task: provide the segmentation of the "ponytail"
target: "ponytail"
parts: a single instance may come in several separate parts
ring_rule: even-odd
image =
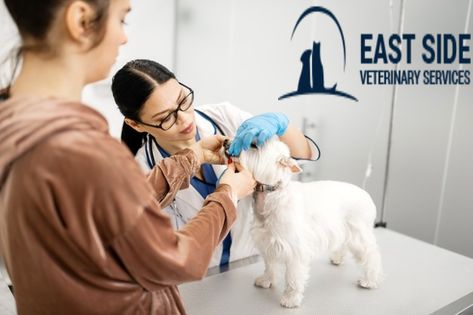
[[[122,142],[129,148],[133,155],[137,155],[136,154],[143,144],[145,140],[146,134],[147,133],[141,133],[137,131],[124,122],[123,123],[121,137]]]
[[[164,66],[151,60],[141,59],[137,59],[129,62],[118,71],[114,76],[112,80],[112,93],[115,101],[120,111],[125,117],[136,121],[140,121],[139,114],[144,104],[158,85],[166,82],[171,79],[175,79],[175,75]],[[146,133],[140,133],[135,130],[124,122],[123,124],[121,138],[133,154],[135,155],[144,142]]]

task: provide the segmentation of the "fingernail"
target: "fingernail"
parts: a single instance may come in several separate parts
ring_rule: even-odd
[[[228,164],[231,164],[233,162],[231,158],[228,158]]]

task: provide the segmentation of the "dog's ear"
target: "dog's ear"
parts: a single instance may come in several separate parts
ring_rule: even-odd
[[[283,157],[285,156],[278,158],[278,164],[289,169],[292,173],[297,174],[302,172],[302,170],[295,159],[288,157]]]

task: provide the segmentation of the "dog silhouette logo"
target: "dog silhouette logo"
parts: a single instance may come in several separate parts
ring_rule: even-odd
[[[331,87],[326,87],[324,80],[324,68],[321,56],[321,43],[313,41],[311,48],[305,50],[301,55],[300,59],[302,66],[298,84],[297,90],[283,95],[278,98],[280,100],[294,96],[310,94],[328,94],[347,98],[358,102],[358,99],[350,94],[339,90],[337,90],[337,84],[335,84]],[[343,50],[343,66],[344,72],[346,67],[346,48],[344,35],[340,24],[334,14],[326,8],[318,6],[313,6],[304,11],[298,19],[292,32],[291,39],[292,40],[297,29],[302,20],[312,13],[319,13],[328,16],[336,25],[340,34]]]

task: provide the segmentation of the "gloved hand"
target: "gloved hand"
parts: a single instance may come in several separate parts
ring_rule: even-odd
[[[256,138],[256,145],[259,146],[263,145],[268,139],[275,135],[282,136],[285,132],[289,122],[287,117],[283,114],[270,112],[252,117],[243,122],[238,129],[229,149],[230,156],[239,156],[242,150],[248,150],[253,142]]]

